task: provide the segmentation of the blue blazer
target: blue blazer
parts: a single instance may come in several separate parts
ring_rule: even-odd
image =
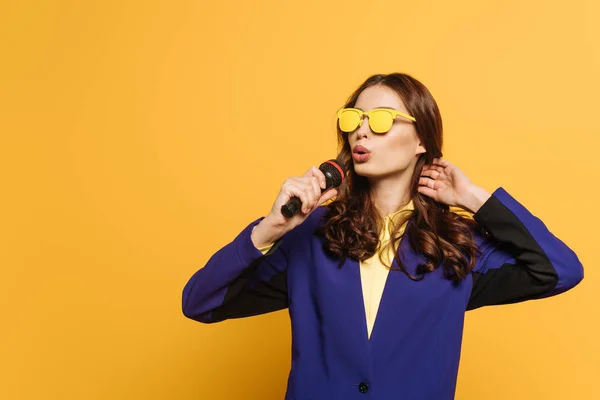
[[[204,267],[194,274],[184,288],[182,298],[184,315],[199,322],[210,323],[265,313],[288,308],[292,327],[292,361],[285,400],[395,400],[399,399],[422,400],[454,399],[465,311],[483,306],[512,303],[556,295],[573,287],[583,279],[583,268],[575,253],[549,231],[545,225],[502,188],[498,188],[473,217],[489,235],[473,232],[481,253],[471,274],[457,285],[444,277],[443,268],[439,268],[420,281],[413,281],[400,271],[392,270],[388,275],[371,336],[368,337],[358,261],[350,259],[339,269],[338,260],[323,251],[323,237],[313,233],[323,222],[325,206],[315,210],[304,223],[289,232],[265,256],[254,247],[250,238],[251,230],[261,219],[252,222],[231,242],[215,253]],[[422,255],[412,252],[406,236],[400,245],[402,257],[409,272],[416,276],[416,265],[425,261]]]

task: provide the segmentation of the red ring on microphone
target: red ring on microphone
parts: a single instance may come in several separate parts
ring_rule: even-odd
[[[329,160],[325,162],[332,165],[340,172],[340,173],[342,177],[342,182],[345,178],[345,174],[339,165],[335,162]]]

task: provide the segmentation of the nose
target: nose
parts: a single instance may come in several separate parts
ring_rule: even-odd
[[[367,137],[371,132],[371,130],[369,124],[368,118],[365,114],[363,117],[361,126],[358,127],[356,131],[357,133],[357,139],[362,139],[360,138]]]

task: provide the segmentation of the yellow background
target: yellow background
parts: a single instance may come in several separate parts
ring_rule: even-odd
[[[481,309],[467,314],[456,399],[600,399],[598,225],[600,49],[599,6],[595,0],[553,1],[288,1],[56,1],[5,1],[0,11],[0,166],[1,174],[0,300],[2,305],[0,399],[282,399],[290,363],[290,332],[287,311],[206,326],[184,318],[181,312],[181,291],[190,276],[252,220],[268,212],[283,180],[335,155],[334,112],[354,89],[371,73],[405,71],[425,83],[439,103],[445,126],[445,158],[458,165],[474,182],[491,191],[502,185],[578,253],[586,269],[584,281],[573,291],[542,301]]]

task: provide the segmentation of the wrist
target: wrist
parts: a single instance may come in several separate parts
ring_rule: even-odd
[[[251,235],[251,239],[255,247],[258,248],[264,247],[273,244],[277,240],[283,236],[284,232],[282,228],[278,226],[278,224],[274,222],[267,216],[260,221],[253,229]]]
[[[463,198],[459,206],[475,214],[492,195],[486,190],[478,186],[471,184],[469,188],[466,192]]]

